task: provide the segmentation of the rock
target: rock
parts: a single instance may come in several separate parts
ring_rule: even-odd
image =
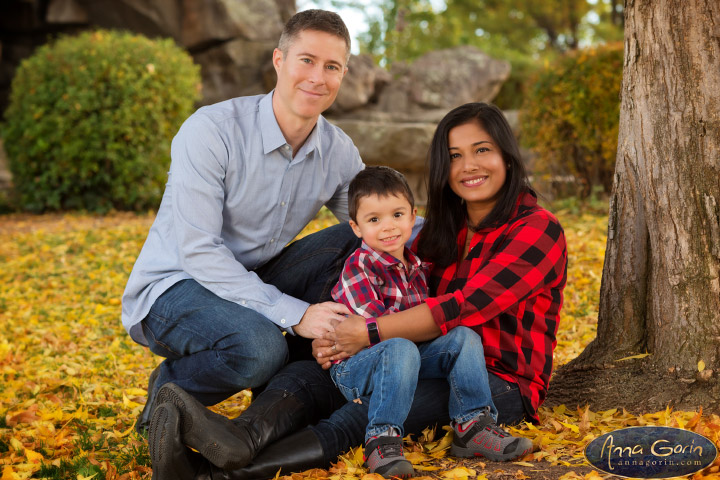
[[[410,171],[419,172],[423,170],[426,156],[436,125],[431,123],[412,123],[384,122],[344,119],[331,119],[331,121],[351,137],[358,148],[364,163],[372,165],[387,165],[401,171]]]
[[[185,0],[184,4],[181,33],[181,44],[187,48],[194,50],[204,45],[235,39],[264,42],[270,41],[276,45],[284,25],[283,16],[285,12],[280,10],[275,2],[264,0],[245,0],[241,1],[233,0]]]
[[[87,23],[89,19],[87,12],[76,0],[51,0],[48,6],[46,16],[46,21],[51,24],[80,24]]]
[[[328,114],[340,114],[350,112],[377,101],[377,95],[391,79],[390,74],[385,70],[377,66],[370,55],[351,55],[348,71],[344,79],[336,100],[329,110]]]
[[[151,37],[171,37],[179,42],[181,38],[181,22],[183,9],[182,0],[155,0],[151,2],[144,0],[75,0],[84,8],[88,15],[90,25],[104,28],[125,29]]]
[[[391,70],[393,81],[380,95],[378,108],[390,112],[411,112],[423,109],[442,109],[449,110],[464,103],[476,101],[491,101],[497,94],[510,73],[510,63],[493,59],[475,47],[463,46],[454,48],[430,52],[420,57],[411,64],[394,64]]]
[[[268,68],[272,69],[272,52],[275,47],[276,42],[254,42],[241,39],[237,39],[195,55],[194,59],[201,67],[203,90],[203,104],[210,104],[238,96],[259,94],[268,91],[265,84],[264,75]]]

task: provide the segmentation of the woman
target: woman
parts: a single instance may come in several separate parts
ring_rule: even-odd
[[[553,215],[537,205],[513,134],[500,109],[486,103],[471,103],[451,110],[439,124],[430,147],[427,215],[415,247],[420,257],[433,263],[430,287],[432,296],[416,307],[376,319],[381,340],[400,336],[418,342],[429,341],[460,325],[472,328],[481,335],[493,399],[499,413],[498,423],[512,424],[527,419],[537,422],[537,410],[547,393],[566,276],[567,253],[563,230]],[[325,466],[348,448],[362,444],[367,414],[367,405],[349,402],[315,425],[289,435],[293,430],[324,417],[343,401],[332,391],[330,378],[311,363],[296,362],[287,366],[238,420],[246,419],[248,443],[253,447],[241,454],[254,459],[246,467],[225,473],[207,465],[195,478],[225,478],[248,479],[273,477],[281,466],[284,473]],[[322,368],[328,368],[331,362],[354,354],[370,344],[365,318],[351,315],[323,339],[314,341],[314,354]],[[447,423],[448,386],[444,380],[420,381],[405,428],[407,432],[418,432],[431,423]],[[284,400],[296,414],[276,417]]]

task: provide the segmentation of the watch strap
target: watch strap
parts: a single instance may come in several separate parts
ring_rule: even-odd
[[[368,332],[369,342],[370,340],[370,346],[373,346],[381,342],[377,323],[376,323],[375,319],[366,319],[366,324]]]

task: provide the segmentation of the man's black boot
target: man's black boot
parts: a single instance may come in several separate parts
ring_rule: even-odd
[[[214,480],[266,480],[274,477],[281,468],[280,475],[288,475],[293,472],[300,472],[314,468],[326,468],[330,465],[325,459],[322,446],[318,438],[311,429],[305,428],[270,445],[259,453],[252,462],[244,468],[226,471],[211,466],[212,473],[210,478]]]
[[[157,398],[158,403],[171,402],[178,410],[181,418],[180,427],[181,437],[185,444],[195,449],[212,463],[222,469],[231,470],[243,467],[251,462],[257,453],[265,446],[277,439],[307,425],[309,418],[303,405],[290,393],[280,390],[265,391],[257,397],[241,416],[232,421],[226,417],[212,412],[191,395],[173,383],[167,383],[158,391]]]
[[[247,432],[252,443],[253,450],[247,463],[266,447],[279,439],[307,426],[310,421],[308,410],[292,393],[284,390],[265,390],[253,400],[247,409],[240,416],[233,420],[236,425]]]
[[[148,441],[152,467],[152,480],[194,480],[201,464],[207,463],[202,457],[185,446],[182,442],[180,436],[180,415],[176,408],[171,403],[164,403],[154,408],[148,431]]]
[[[158,375],[159,377],[160,366],[158,365],[152,372],[149,378],[147,393],[147,399],[145,405],[136,422],[135,427],[136,432],[141,435],[145,435],[145,434],[149,427],[155,401],[155,385]]]

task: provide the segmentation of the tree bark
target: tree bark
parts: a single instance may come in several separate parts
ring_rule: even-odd
[[[550,387],[551,403],[596,403],[587,390],[603,391],[602,378],[611,382],[632,382],[628,385],[609,385],[602,393],[604,407],[664,408],[663,402],[684,405],[694,401],[717,410],[717,398],[704,398],[717,391],[720,372],[720,3],[715,0],[627,0],[625,8],[625,53],[618,149],[609,216],[608,237],[600,297],[597,337],[580,356],[557,372]],[[625,357],[648,353],[644,359],[619,361]],[[650,398],[657,398],[657,405],[647,403]],[[653,380],[642,383],[637,376]]]

